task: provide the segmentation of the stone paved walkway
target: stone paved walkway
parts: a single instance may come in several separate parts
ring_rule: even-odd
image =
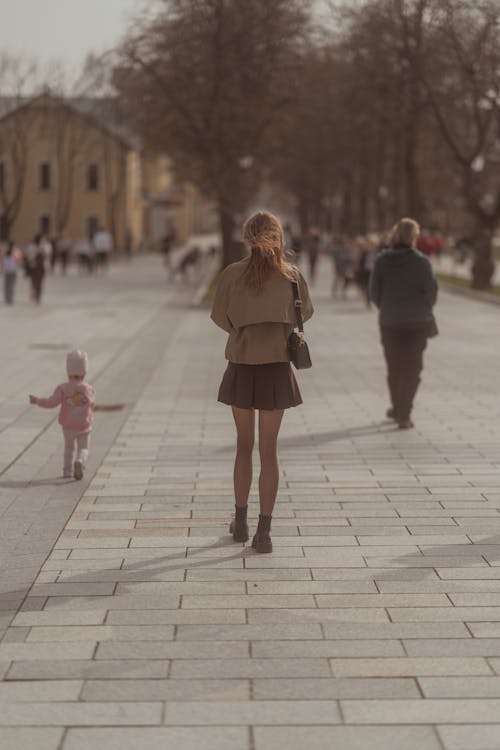
[[[98,291],[84,317],[90,350],[101,335],[111,348],[122,334],[122,357],[99,360],[98,397],[123,396],[127,406],[120,415],[98,413],[88,484],[71,482],[57,488],[59,436],[56,424],[32,436],[37,417],[33,410],[19,416],[33,445],[0,478],[1,493],[12,493],[12,471],[24,476],[21,492],[9,501],[21,509],[63,506],[70,518],[61,523],[61,533],[40,562],[25,598],[5,592],[0,598],[9,624],[0,647],[0,749],[85,750],[92,748],[210,750],[366,750],[498,750],[500,746],[500,465],[498,308],[442,294],[437,310],[441,337],[430,343],[413,431],[401,432],[383,418],[386,409],[385,376],[374,316],[355,295],[334,302],[330,295],[330,267],[325,260],[313,296],[317,312],[307,328],[315,368],[299,375],[305,405],[286,414],[281,439],[281,487],[273,524],[274,554],[257,556],[248,545],[234,545],[226,530],[232,504],[233,429],[229,410],[214,400],[223,367],[224,335],[209,322],[207,311],[181,305],[178,292],[164,296],[153,260],[118,271],[106,282],[107,308],[117,314],[109,321],[90,314],[100,307]],[[57,377],[56,357],[28,352],[41,391]],[[34,379],[22,363],[26,353],[21,345],[11,373],[21,394]],[[19,342],[33,322],[28,307],[10,322]],[[64,328],[64,314],[54,302],[53,324]],[[7,398],[0,413],[8,427],[11,404]],[[259,510],[254,492],[250,512],[252,528]],[[2,338],[3,357],[10,342]]]

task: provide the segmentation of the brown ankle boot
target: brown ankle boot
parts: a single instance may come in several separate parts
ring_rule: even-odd
[[[252,546],[256,551],[258,553],[272,553],[272,542],[270,536],[271,523],[272,517],[270,516],[259,515],[259,518],[257,530],[252,542]]]
[[[246,542],[249,538],[249,533],[247,521],[247,507],[243,507],[235,506],[235,518],[231,521],[229,529],[230,532],[233,536],[233,540],[237,542]]]

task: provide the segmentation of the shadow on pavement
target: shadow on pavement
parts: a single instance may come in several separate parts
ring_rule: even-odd
[[[59,476],[57,477],[38,480],[22,481],[23,480],[14,481],[16,480],[0,482],[0,488],[24,488],[42,486],[49,486],[54,485],[56,486],[66,484],[75,481],[73,477],[65,477]]]
[[[379,423],[371,423],[366,425],[338,430],[301,435],[290,437],[285,436],[279,439],[279,446],[287,447],[304,445],[311,442],[315,444],[320,444],[325,443],[362,436],[379,434],[382,432],[392,432],[398,429],[394,422],[387,420]]]
[[[388,569],[386,574],[376,576],[377,581],[391,581],[398,580],[397,576],[398,570],[412,570],[416,572],[413,580],[424,580],[438,568],[452,567],[456,568],[469,567],[472,558],[481,557],[486,564],[484,568],[491,567],[486,559],[482,556],[485,551],[484,547],[488,548],[488,559],[500,560],[500,535],[486,537],[479,542],[468,544],[458,544],[438,545],[425,548],[425,554],[413,553],[393,558],[394,562],[403,563],[396,568]],[[427,558],[429,559],[429,566],[412,565],[412,563],[420,563]],[[436,564],[436,558],[442,558],[444,565]],[[451,566],[446,564],[450,557],[454,561]],[[478,565],[474,565],[474,569],[478,569]],[[500,577],[500,567],[498,572]],[[475,551],[475,555],[471,553]]]

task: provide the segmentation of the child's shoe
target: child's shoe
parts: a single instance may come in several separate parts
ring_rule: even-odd
[[[63,472],[62,477],[65,478],[71,478],[73,477],[73,473],[71,469],[64,469]]]
[[[77,460],[76,460],[74,464],[74,478],[77,480],[81,480],[83,477],[83,465],[81,461]]]

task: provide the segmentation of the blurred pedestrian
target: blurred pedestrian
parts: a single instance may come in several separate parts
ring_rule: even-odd
[[[64,275],[66,274],[67,270],[68,263],[71,250],[71,239],[64,231],[57,239],[57,255],[61,266],[61,270]]]
[[[297,265],[299,265],[301,261],[302,253],[302,238],[299,232],[292,232],[291,237],[291,249],[294,254],[294,260]]]
[[[354,281],[354,270],[352,253],[352,249],[347,237],[341,236],[332,238],[331,250],[331,254],[334,270],[334,277],[332,287],[332,293],[335,298],[340,290],[343,299],[345,299],[348,287]]]
[[[162,238],[160,246],[160,252],[162,253],[165,267],[170,273],[172,270],[172,265],[171,254],[176,236],[176,232],[174,226],[171,224],[169,224],[166,229],[165,233]]]
[[[59,261],[58,250],[58,237],[54,237],[50,238],[47,238],[47,241],[50,246],[50,268],[52,274],[55,269],[58,259]]]
[[[91,274],[94,268],[94,262],[95,252],[91,239],[83,237],[75,243],[74,250],[77,259],[78,267],[80,272],[85,270],[89,274]]]
[[[305,238],[305,242],[308,259],[309,269],[309,279],[312,285],[314,284],[316,276],[316,269],[320,248],[320,234],[319,229],[315,227],[311,227]]]
[[[376,246],[378,242],[378,238],[368,237],[358,237],[356,241],[356,248],[357,260],[354,274],[357,285],[368,307],[370,306],[369,283],[374,263],[376,252]]]
[[[433,242],[430,231],[426,229],[422,229],[419,235],[418,239],[416,243],[416,247],[420,252],[429,257],[431,257],[433,253]]]
[[[93,237],[93,244],[95,251],[96,268],[108,268],[109,256],[113,248],[113,241],[111,233],[102,226],[101,226]]]
[[[63,477],[69,477],[74,476],[75,479],[82,479],[88,456],[89,442],[93,419],[93,411],[95,404],[95,393],[93,387],[85,382],[88,366],[88,358],[86,352],[79,350],[74,350],[68,353],[66,361],[68,381],[57,386],[51,396],[47,398],[40,398],[32,394],[28,395],[30,403],[45,408],[53,408],[60,405],[59,422],[63,430],[65,444],[63,470]],[[73,464],[76,449],[76,459]]]
[[[370,283],[370,297],[379,309],[379,319],[381,338],[388,370],[388,386],[392,405],[387,412],[387,417],[396,421],[400,429],[412,428],[411,413],[423,366],[423,355],[428,338],[438,333],[433,313],[433,309],[437,296],[437,285],[429,259],[415,248],[420,227],[414,219],[404,218],[396,224],[391,237],[391,247],[381,252],[376,258]]]
[[[124,248],[125,256],[127,260],[131,260],[133,249],[133,236],[131,231],[128,227],[125,233]]]
[[[5,303],[10,305],[14,303],[15,288],[17,277],[17,273],[22,257],[21,253],[12,241],[9,241],[6,251],[2,258],[2,272],[4,276],[4,299]]]
[[[235,518],[229,527],[235,541],[244,542],[248,540],[247,507],[252,477],[252,456],[255,428],[255,409],[259,412],[259,449],[261,464],[259,480],[260,513],[257,530],[252,545],[258,553],[272,552],[270,533],[272,514],[278,489],[279,477],[277,454],[277,441],[284,410],[302,403],[300,392],[291,368],[287,342],[296,320],[292,281],[298,283],[304,321],[311,317],[313,310],[306,283],[299,270],[286,262],[283,230],[278,219],[267,211],[259,211],[244,223],[244,241],[251,255],[226,267],[219,280],[211,315],[213,321],[229,334],[225,352],[228,364],[219,389],[218,400],[231,406],[237,433],[237,443],[234,470]]]
[[[41,302],[43,288],[43,284],[47,265],[50,261],[50,246],[43,235],[37,234],[34,238],[32,243],[28,246],[27,253],[27,258],[28,272],[31,284],[33,301],[38,304]]]

